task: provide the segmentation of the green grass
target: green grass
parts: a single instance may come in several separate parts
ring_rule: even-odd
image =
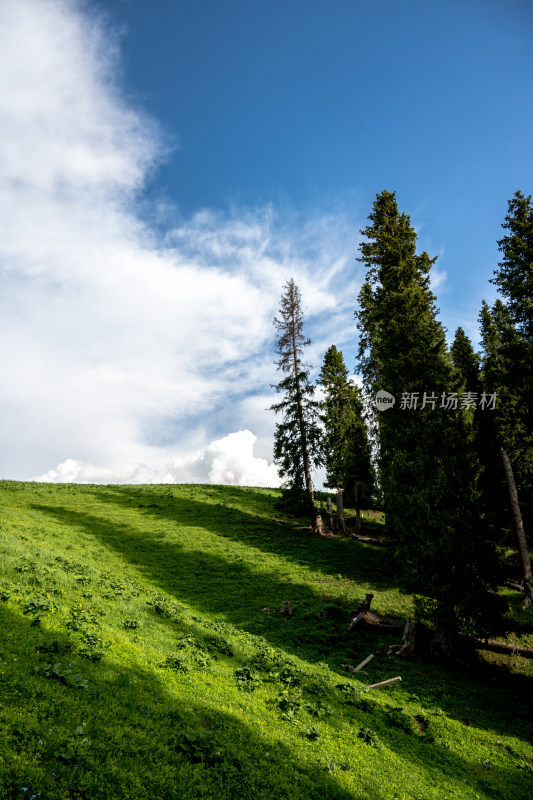
[[[532,681],[532,662],[515,656],[486,656],[493,663],[486,677],[386,655],[392,638],[365,633],[346,634],[347,617],[366,592],[375,592],[373,607],[380,614],[409,617],[413,599],[402,587],[387,549],[342,538],[312,538],[304,524],[285,519],[274,507],[277,491],[217,486],[73,486],[1,482],[0,487],[0,800],[37,797],[41,800],[178,800],[233,798],[241,800],[363,800],[478,798],[517,800],[533,796],[533,742],[526,694]],[[531,615],[519,610],[519,595],[509,590],[518,641],[533,643]],[[383,690],[367,691],[366,685],[400,674],[403,682]],[[364,512],[366,533],[379,534],[383,516]],[[376,657],[354,678],[340,664],[357,664],[372,652]],[[285,620],[278,608],[288,599],[294,615]]]

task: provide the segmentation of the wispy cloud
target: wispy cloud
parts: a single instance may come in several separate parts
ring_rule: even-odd
[[[0,213],[4,224],[0,245],[0,300],[3,391],[0,400],[0,477],[82,481],[199,480],[264,484],[275,479],[275,470],[266,461],[274,424],[273,415],[259,409],[277,376],[272,362],[274,334],[272,324],[284,280],[292,275],[300,285],[308,315],[310,334],[326,341],[321,325],[329,318],[332,330],[348,331],[360,275],[353,262],[355,226],[342,216],[283,214],[272,208],[223,213],[205,209],[187,220],[177,219],[162,239],[136,212],[136,201],[151,173],[169,153],[168,139],[153,121],[126,101],[114,77],[119,71],[119,41],[106,24],[67,0],[17,0],[0,7],[3,44],[0,50]]]

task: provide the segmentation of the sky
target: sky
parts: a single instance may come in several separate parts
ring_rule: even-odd
[[[527,0],[384,0],[378,4],[367,0],[157,0],[0,0],[0,340],[2,371],[0,402],[0,479],[98,483],[203,482],[273,487],[280,482],[272,457],[276,371],[274,318],[286,279],[294,278],[301,291],[315,375],[330,344],[342,349],[348,369],[356,376],[357,333],[353,315],[364,273],[356,258],[373,200],[382,189],[392,190],[417,231],[419,248],[438,258],[431,281],[450,342],[459,324],[477,345],[480,301],[496,299],[492,278],[508,201],[516,191],[533,192],[533,4]]]

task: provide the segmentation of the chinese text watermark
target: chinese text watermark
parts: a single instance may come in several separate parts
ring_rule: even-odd
[[[465,392],[461,393],[453,392],[443,392],[439,393],[423,391],[425,392],[402,392],[400,397],[399,408],[403,410],[412,409],[410,410],[429,408],[433,410],[438,407],[447,410],[468,409],[495,410],[497,394],[491,393]],[[391,393],[379,389],[375,396],[375,407],[381,411],[391,408],[396,404],[396,398]]]

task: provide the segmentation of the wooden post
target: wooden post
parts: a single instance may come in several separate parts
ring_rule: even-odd
[[[338,488],[336,499],[336,509],[337,523],[341,530],[346,533],[345,521],[344,520],[343,497],[343,490]]]
[[[394,678],[393,678],[365,687],[368,689],[372,689],[379,688],[393,684],[399,682],[403,679],[399,676]]]
[[[356,672],[362,669],[366,664],[370,662],[374,656],[374,654],[370,654],[365,660],[360,663],[357,667],[353,668],[353,672]]]

